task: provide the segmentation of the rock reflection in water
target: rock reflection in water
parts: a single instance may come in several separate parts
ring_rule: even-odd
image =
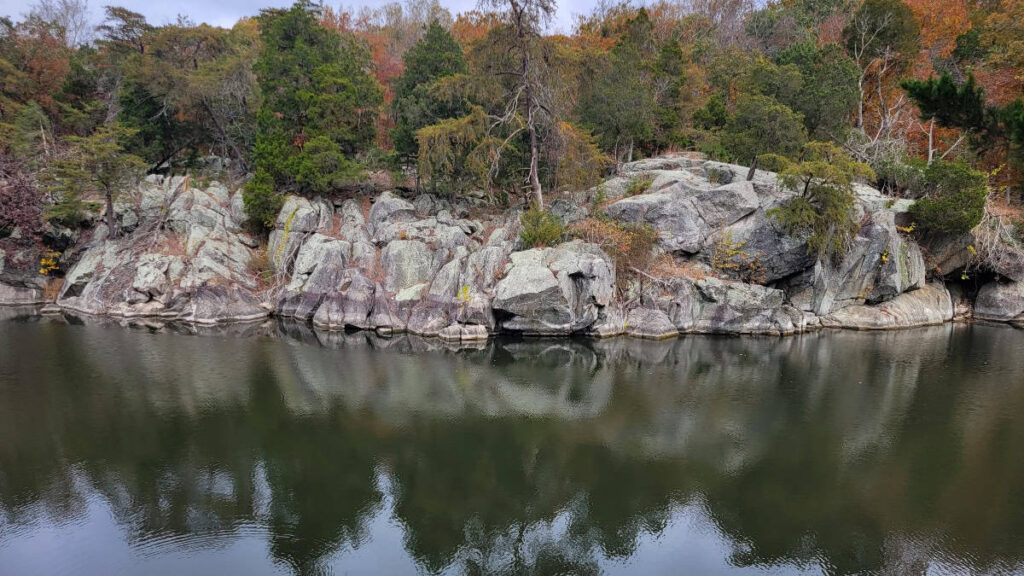
[[[786,573],[804,570],[833,574],[968,571],[999,573],[1022,569],[1024,538],[1024,424],[1024,367],[1014,360],[1024,344],[1024,332],[999,327],[950,325],[899,333],[827,332],[780,339],[694,337],[669,342],[538,340],[492,342],[467,350],[412,336],[382,338],[370,333],[320,333],[300,324],[263,324],[201,330],[111,327],[105,321],[23,316],[0,323],[0,565],[39,566],[18,553],[48,530],[81,525],[87,545],[100,554],[85,565],[70,557],[65,565],[111,573],[115,557],[145,571],[182,571],[184,558],[218,557],[251,565],[253,554],[268,553],[273,564],[254,564],[250,572],[342,573],[372,571],[378,561],[393,571],[492,573],[594,573],[619,569],[649,572],[684,567],[697,543],[719,562],[705,571],[726,573],[748,567]],[[105,509],[115,518],[113,533],[97,529]]]

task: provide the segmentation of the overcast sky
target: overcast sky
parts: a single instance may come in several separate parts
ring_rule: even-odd
[[[241,17],[255,15],[261,8],[287,6],[293,2],[286,0],[178,0],[171,2],[163,0],[90,0],[89,5],[98,20],[104,4],[120,5],[145,15],[151,24],[159,25],[173,22],[179,14],[187,14],[194,22],[229,27]],[[596,0],[561,0],[559,4],[555,26],[565,32],[570,32],[574,14],[589,12]],[[0,14],[19,19],[28,11],[34,0],[0,0]],[[475,8],[478,0],[440,0],[442,4],[454,14]],[[349,0],[342,3],[346,6],[367,6],[376,7],[386,4],[388,0]],[[339,5],[338,0],[328,0],[324,3],[335,8]]]

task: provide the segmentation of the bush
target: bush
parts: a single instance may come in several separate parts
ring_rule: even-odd
[[[852,182],[859,179],[873,179],[876,175],[867,165],[851,160],[843,150],[830,143],[812,142],[803,146],[800,163],[790,163],[780,174],[780,183],[799,194],[784,205],[770,210],[769,214],[776,218],[790,234],[807,234],[809,252],[823,260],[837,260],[844,252],[859,226],[852,216],[855,199]]]
[[[923,188],[924,174],[927,166],[925,161],[914,158],[897,158],[886,158],[877,163],[876,170],[877,177],[876,184],[877,188],[887,194],[904,196],[908,194],[912,195]]]
[[[251,224],[262,230],[268,230],[273,227],[283,203],[283,196],[275,192],[273,179],[267,172],[259,170],[245,186],[243,196],[246,214]]]
[[[647,269],[651,262],[653,248],[658,237],[654,229],[644,224],[627,224],[601,218],[591,218],[573,225],[571,232],[572,236],[581,240],[598,245],[614,259],[619,278],[626,278],[624,272],[632,268],[643,270]]]
[[[922,189],[923,197],[912,206],[910,212],[918,227],[925,233],[959,235],[971,231],[981,220],[984,215],[987,192],[987,178],[984,173],[974,170],[964,163],[958,162],[948,162],[939,160],[932,163],[925,169]]]
[[[528,248],[553,246],[561,242],[566,232],[566,227],[558,216],[545,210],[539,210],[535,205],[521,215],[519,235],[523,242],[524,246]]]
[[[634,196],[646,192],[653,183],[653,178],[649,176],[637,176],[630,179],[626,189],[626,194],[629,196]]]

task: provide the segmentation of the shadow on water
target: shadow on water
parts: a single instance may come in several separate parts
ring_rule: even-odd
[[[684,545],[671,539],[694,537],[693,519],[716,535],[721,573],[749,567],[776,572],[919,574],[929,571],[1008,573],[1024,568],[1024,364],[1024,332],[1000,327],[954,325],[892,333],[825,332],[781,339],[688,337],[672,341],[501,340],[458,351],[412,335],[385,339],[370,333],[320,333],[300,324],[273,323],[206,330],[197,337],[180,335],[195,329],[125,329],[94,320],[20,316],[0,323],[0,561],[46,529],[93,525],[99,509],[108,509],[116,528],[115,536],[91,535],[90,546],[101,551],[127,545],[140,557],[174,562],[174,554],[214,549],[230,557],[231,543],[256,535],[272,563],[256,570],[317,573],[373,571],[374,563],[359,564],[357,551],[370,546],[382,523],[396,526],[401,538],[386,553],[409,558],[408,570],[467,573],[589,574],[628,566],[639,573],[659,571],[648,550]]]

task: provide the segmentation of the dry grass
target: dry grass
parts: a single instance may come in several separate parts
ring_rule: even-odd
[[[48,280],[43,288],[43,295],[46,301],[51,302],[55,302],[65,282],[64,278],[50,278]]]
[[[627,271],[634,269],[646,272],[651,264],[653,248],[657,239],[657,234],[650,226],[623,224],[605,219],[589,218],[573,225],[569,233],[576,238],[601,246],[614,259],[620,282],[628,279]]]
[[[673,278],[684,277],[693,280],[701,280],[711,276],[719,277],[705,266],[687,261],[678,259],[669,254],[663,254],[653,260],[649,268],[649,270],[652,276],[663,278]]]

